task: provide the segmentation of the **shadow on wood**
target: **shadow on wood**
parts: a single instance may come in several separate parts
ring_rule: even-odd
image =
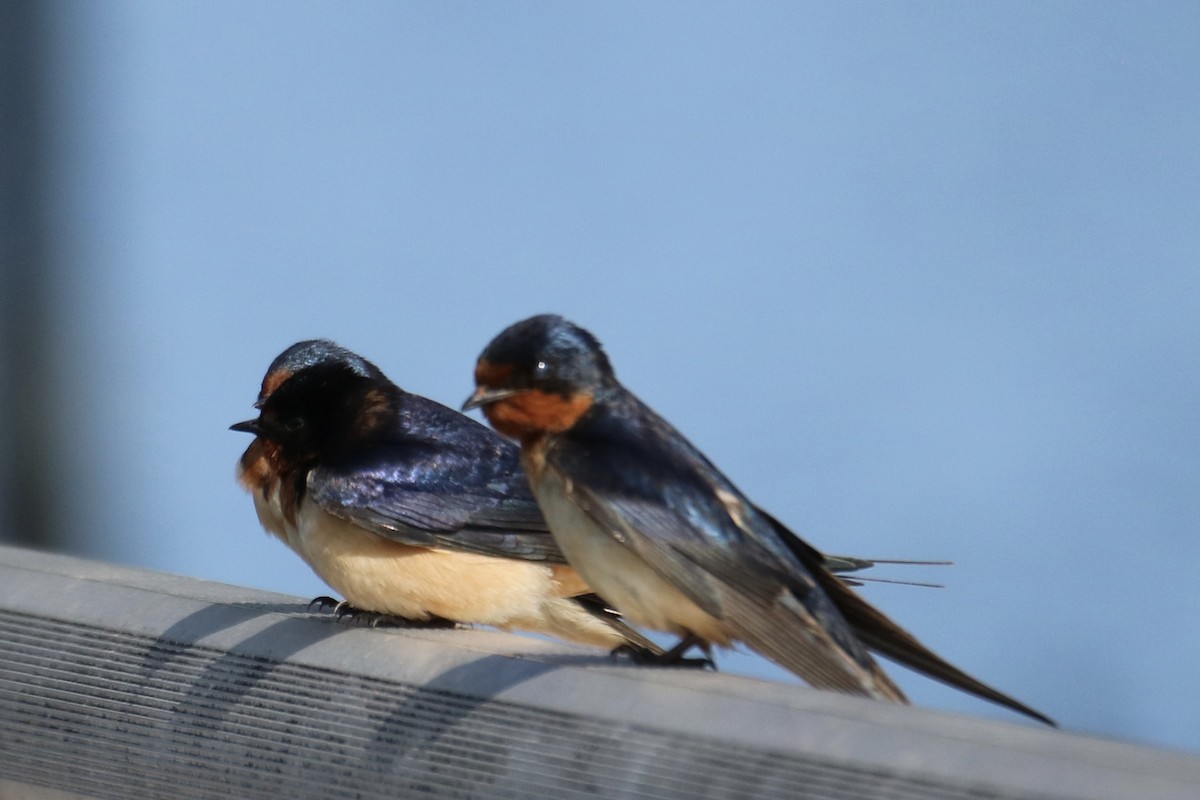
[[[369,629],[344,626],[327,613],[308,613],[306,600],[12,548],[0,548],[0,798],[252,798],[427,797],[882,798],[1192,798],[1200,796],[1200,758],[1013,724],[992,722],[698,670],[641,668],[612,662],[603,652],[484,630]]]

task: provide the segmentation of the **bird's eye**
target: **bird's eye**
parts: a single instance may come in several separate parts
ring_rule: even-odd
[[[535,378],[545,378],[549,373],[549,367],[546,361],[538,361],[535,367],[534,374]]]
[[[285,430],[291,433],[295,433],[304,427],[304,421],[302,417],[297,416],[289,418],[285,421],[284,426]]]

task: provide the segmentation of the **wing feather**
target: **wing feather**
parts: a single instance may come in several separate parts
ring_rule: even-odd
[[[815,686],[904,702],[903,694],[871,658],[808,567],[779,538],[771,522],[747,500],[699,452],[629,394],[626,402],[638,404],[636,408],[595,415],[587,425],[565,434],[546,453],[546,467],[570,478],[571,492],[585,514],[710,615],[721,621],[738,638]],[[640,430],[629,430],[626,422],[632,418],[647,421]]]
[[[326,464],[312,470],[307,477],[307,495],[327,512],[386,539],[417,546],[439,547],[494,556],[566,563],[546,525],[517,460],[516,450],[482,428],[494,442],[484,441],[494,452],[480,451],[478,441],[457,442],[453,439],[436,443],[399,439],[379,445],[367,453],[358,452],[353,461]]]

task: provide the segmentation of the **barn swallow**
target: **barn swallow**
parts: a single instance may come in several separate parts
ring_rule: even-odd
[[[238,481],[252,494],[259,520],[267,531],[281,539],[354,608],[418,622],[445,620],[545,633],[584,644],[652,653],[662,649],[622,622],[567,563],[549,533],[519,465],[518,448],[482,424],[431,400],[403,391],[370,362],[326,340],[298,342],[278,356],[267,371],[256,405],[260,416],[231,427],[256,436],[238,463]]]
[[[476,392],[464,403],[464,410],[481,407],[493,427],[521,444],[521,461],[539,505],[568,562],[630,623],[678,635],[681,643],[667,655],[681,654],[691,644],[730,646],[739,641],[816,686],[903,704],[909,701],[867,651],[872,650],[927,675],[1051,725],[1051,719],[954,668],[857,595],[827,568],[823,555],[751,501],[679,432],[619,383],[597,338],[558,316],[542,314],[508,327],[484,349],[475,369]]]
[[[568,565],[548,531],[518,463],[518,448],[479,423],[433,401],[402,391],[371,363],[329,341],[313,340],[290,346],[269,367],[258,398],[259,417],[231,427],[257,436],[238,462],[238,481],[252,494],[260,523],[302,557],[353,609],[420,622],[449,620],[531,630],[638,655],[660,653],[662,649],[619,620]],[[856,572],[877,562],[850,557],[829,556],[841,571]]]

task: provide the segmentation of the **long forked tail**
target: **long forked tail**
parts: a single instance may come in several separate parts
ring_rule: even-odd
[[[1011,709],[1053,727],[1058,725],[1047,716],[972,677],[935,654],[884,614],[863,599],[840,578],[831,572],[826,556],[796,535],[771,514],[759,509],[773,526],[783,542],[812,572],[863,645],[889,659],[938,681]],[[863,562],[863,559],[836,557],[834,566],[840,566],[841,571],[852,571],[855,562]],[[837,565],[838,559],[848,563]]]
[[[868,648],[891,660],[941,682],[1016,711],[1053,727],[1057,727],[1056,723],[1045,715],[972,677],[935,654],[889,618],[864,600],[832,574],[824,570],[817,570],[820,581],[858,637]]]

